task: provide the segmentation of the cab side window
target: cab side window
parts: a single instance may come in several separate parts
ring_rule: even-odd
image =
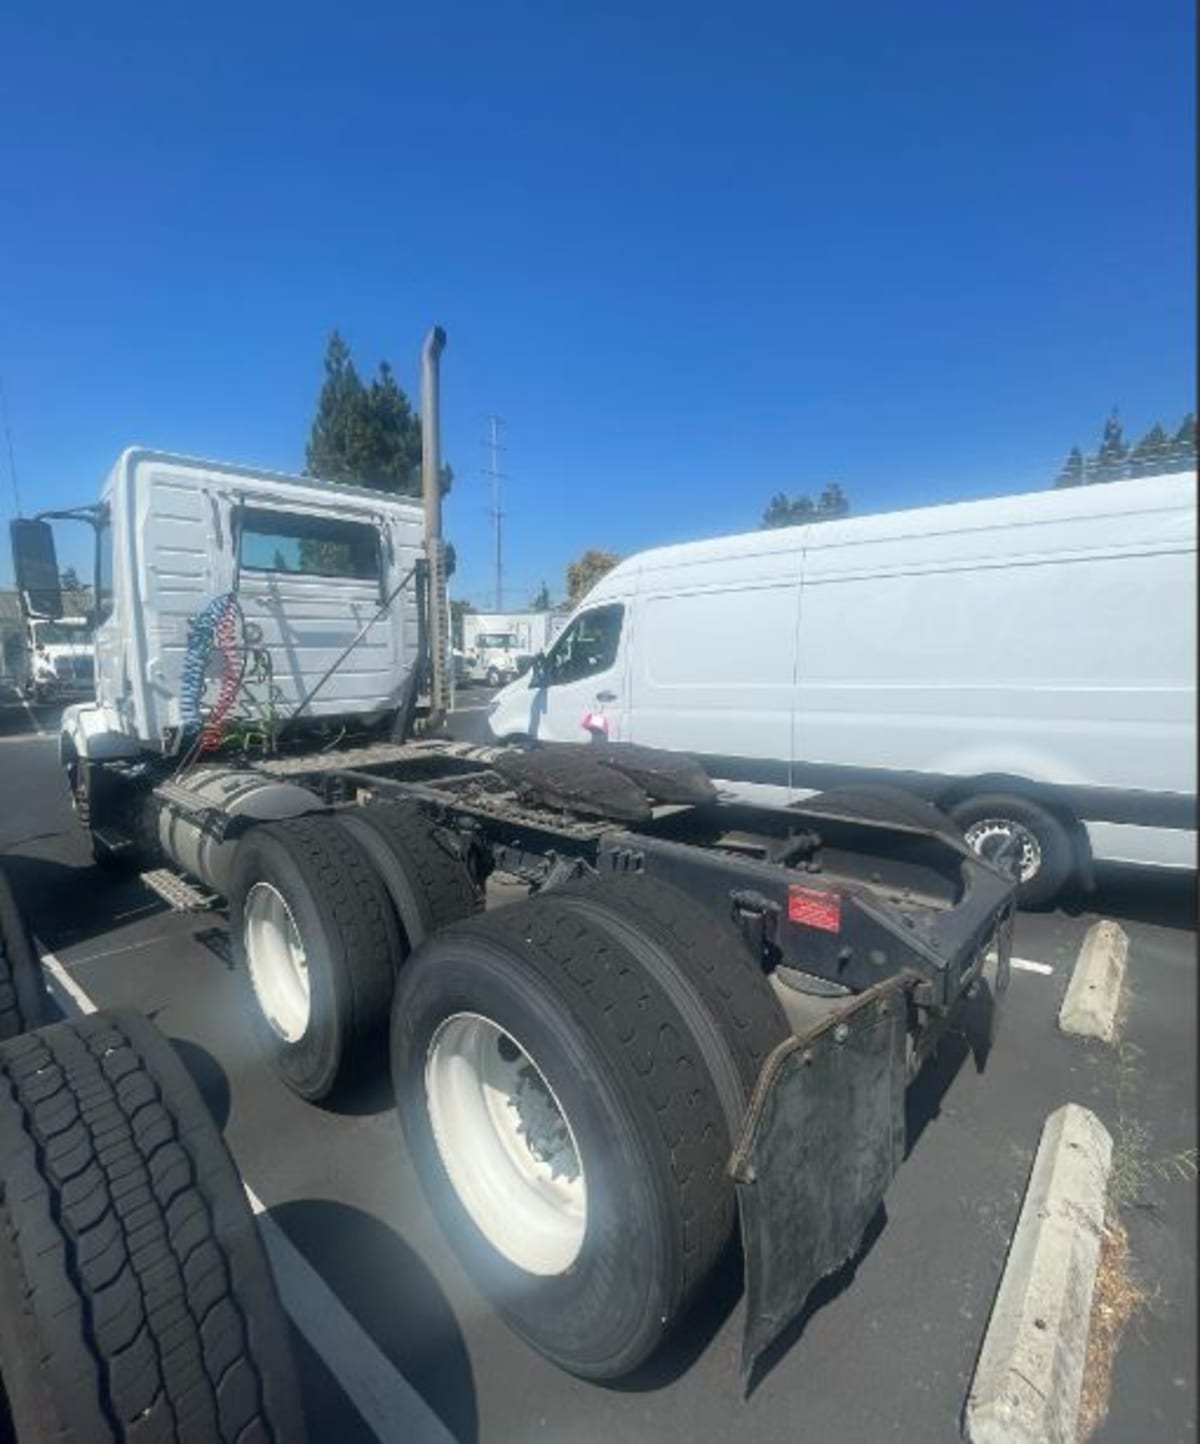
[[[102,625],[111,616],[114,604],[113,579],[113,531],[111,518],[106,512],[98,528],[96,552],[96,626]]]
[[[619,645],[624,611],[622,604],[611,604],[592,609],[576,618],[557,640],[547,658],[546,677],[548,685],[560,685],[581,680],[608,670],[615,664]]]

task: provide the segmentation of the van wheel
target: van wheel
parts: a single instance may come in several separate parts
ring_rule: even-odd
[[[1004,846],[1015,840],[1017,849],[1020,903],[1025,906],[1039,906],[1052,900],[1067,882],[1073,872],[1073,849],[1068,831],[1058,819],[1038,804],[1016,795],[982,794],[965,800],[949,808],[949,815],[962,827],[968,844],[984,858],[992,857]]]
[[[303,1440],[304,1428],[287,1327],[263,1248],[234,1167],[194,1085],[166,1039],[138,1014],[115,1011],[52,1025],[0,1045],[0,1422],[6,1411],[19,1444],[57,1444],[64,1439],[100,1444],[131,1440],[196,1441]]]
[[[367,854],[330,816],[314,816],[254,827],[239,843],[234,859],[229,894],[231,940],[235,962],[245,982],[257,1033],[272,1066],[295,1093],[310,1100],[324,1099],[350,1072],[365,1073],[382,1064],[396,959],[401,955],[401,941],[390,899]]]
[[[400,975],[392,1018],[393,1082],[409,1151],[431,1206],[463,1266],[512,1329],[556,1364],[583,1377],[611,1380],[632,1371],[666,1338],[708,1275],[731,1232],[736,1211],[727,1166],[731,1132],[692,1020],[635,955],[579,912],[549,895],[446,928],[415,953]]]
[[[41,1025],[45,1018],[45,998],[37,955],[26,923],[22,916],[4,872],[0,868],[0,1040],[11,1038]]]

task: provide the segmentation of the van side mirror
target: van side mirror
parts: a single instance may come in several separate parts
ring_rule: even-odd
[[[529,667],[530,689],[544,687],[547,682],[547,666],[544,652],[538,652],[533,658]]]
[[[53,531],[48,521],[15,517],[10,523],[10,537],[16,585],[28,614],[44,618],[57,619],[64,615],[61,587]]]

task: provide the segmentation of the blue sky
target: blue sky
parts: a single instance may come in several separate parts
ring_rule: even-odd
[[[558,593],[565,562],[589,545],[625,550],[755,526],[769,494],[840,481],[860,512],[1047,485],[1069,444],[1091,445],[1114,402],[1135,434],[1159,416],[1172,427],[1193,403],[1196,383],[1194,25],[1189,1],[908,0],[826,6],[692,3],[156,6],[9,2],[0,26],[0,353],[25,509],[89,500],[121,447],[131,442],[298,470],[330,329],[340,327],[364,372],[385,356],[414,393],[420,340],[431,321],[446,325],[444,448],[458,476],[446,519],[460,556],[459,593],[484,602],[492,585],[482,443],[489,410],[506,418],[509,604],[524,601],[543,576]],[[11,508],[7,460],[0,449],[0,505]]]

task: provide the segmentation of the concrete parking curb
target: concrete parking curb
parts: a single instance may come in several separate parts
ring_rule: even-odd
[[[1123,928],[1112,920],[1104,919],[1092,925],[1084,939],[1059,1014],[1059,1028],[1066,1034],[1096,1038],[1112,1043],[1116,1032],[1116,1018],[1125,972],[1129,941]]]
[[[970,1444],[1075,1444],[1079,1405],[1112,1151],[1111,1136],[1093,1112],[1069,1103],[1051,1114],[1045,1124],[976,1369],[966,1409],[965,1432]]]

